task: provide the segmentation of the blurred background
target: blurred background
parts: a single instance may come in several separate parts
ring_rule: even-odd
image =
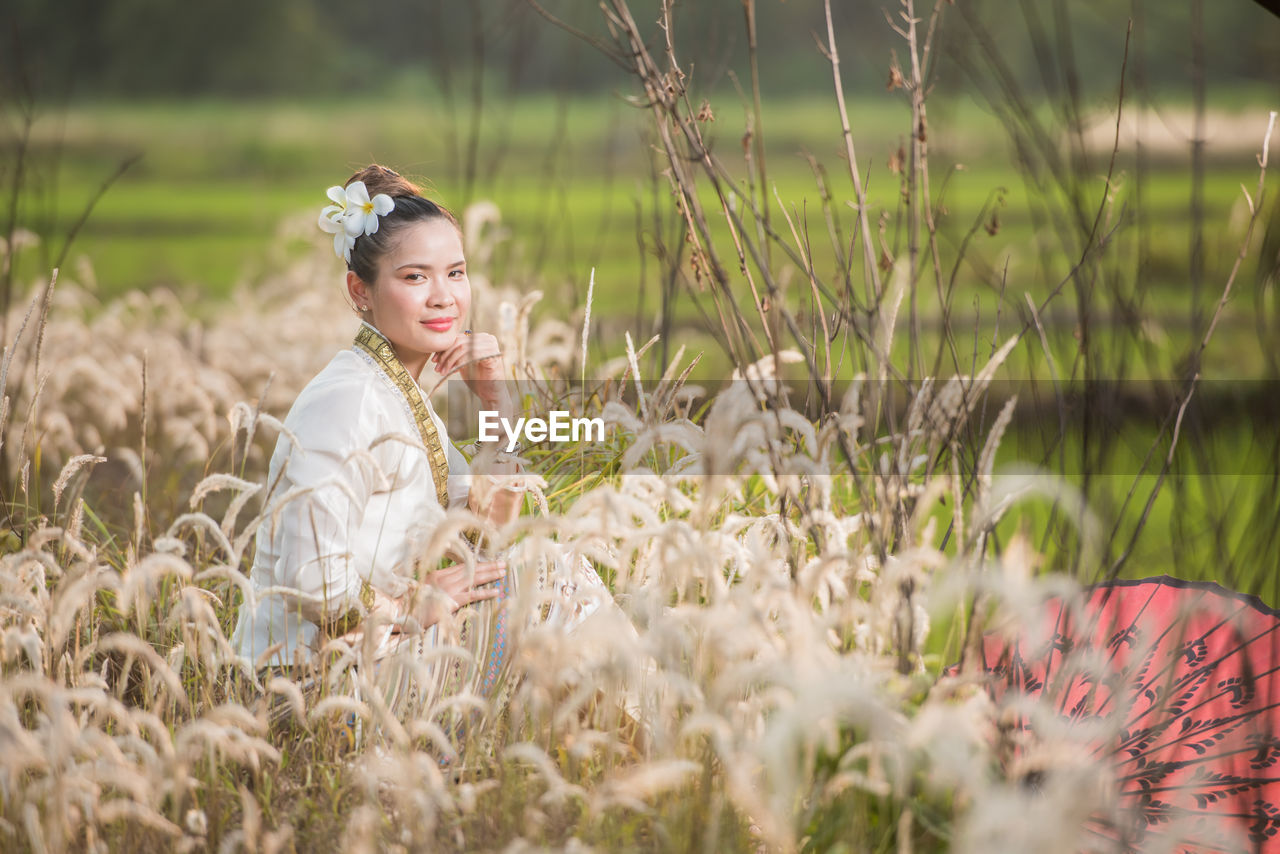
[[[960,0],[942,3],[920,90],[928,100],[928,187],[923,194],[910,162],[914,120],[904,28],[907,2],[833,3],[833,33],[881,268],[887,273],[920,239],[912,205],[927,199],[938,275],[912,304],[912,330],[890,354],[913,375],[966,373],[1018,324],[1032,331],[1009,359],[1009,381],[1135,382],[1123,394],[1094,384],[1069,425],[1062,403],[1015,423],[999,458],[1048,465],[1080,486],[1109,528],[1107,561],[1117,567],[1137,551],[1136,574],[1180,570],[1280,599],[1280,442],[1274,429],[1280,313],[1275,296],[1280,238],[1275,192],[1257,194],[1258,158],[1270,111],[1280,107],[1280,19],[1253,1]],[[636,77],[606,54],[616,47],[602,8],[574,0],[445,2],[300,0],[182,4],[165,0],[8,0],[0,26],[0,232],[11,246],[3,273],[6,315],[46,282],[54,265],[102,303],[137,291],[170,292],[194,318],[216,314],[278,270],[329,245],[314,225],[327,188],[373,160],[410,174],[456,212],[490,201],[491,237],[472,269],[520,292],[543,291],[539,312],[579,324],[594,269],[593,329],[601,359],[619,357],[624,330],[638,342],[662,332],[648,376],[659,375],[676,345],[707,353],[694,378],[723,378],[732,366],[719,346],[712,314],[691,264],[655,126]],[[826,280],[852,287],[854,199],[820,0],[690,0],[674,3],[671,33],[659,27],[660,3],[638,0],[630,6],[656,56],[671,48],[702,133],[742,195],[772,210],[784,243],[794,223]],[[1177,464],[1159,474],[1177,397],[1190,370],[1206,381],[1185,421]],[[289,280],[343,300],[341,265],[330,256],[321,272]],[[1234,284],[1211,348],[1199,348],[1228,279]],[[803,287],[792,289],[799,317],[815,331],[818,318]],[[775,254],[779,279],[804,282],[803,270]],[[845,379],[864,364],[854,352],[835,372]],[[1034,530],[1060,528],[1050,508]],[[923,28],[936,8],[920,4],[915,13]]]
[[[557,288],[570,281],[584,288],[590,266],[599,266],[602,298],[646,291],[636,217],[653,199],[646,114],[627,101],[640,93],[625,73],[591,45],[548,23],[526,0],[426,1],[238,0],[196,5],[157,0],[8,0],[2,23],[0,108],[4,121],[0,170],[10,219],[41,236],[41,249],[18,258],[23,275],[41,277],[97,189],[125,162],[131,163],[80,230],[74,248],[93,262],[98,286],[107,294],[163,285],[217,296],[258,271],[282,218],[320,206],[324,189],[373,159],[423,178],[456,210],[484,197],[503,212],[520,256],[508,271]],[[1260,141],[1259,113],[1280,91],[1280,22],[1253,2],[1175,3],[1026,0],[1015,3],[967,2],[943,17],[931,88],[934,153],[987,173],[958,189],[979,200],[993,186],[1014,187],[1008,139],[990,103],[988,38],[1030,100],[1047,105],[1070,85],[1105,140],[1117,97],[1128,19],[1135,20],[1127,106],[1153,110],[1148,145],[1161,157],[1189,164],[1197,86],[1214,114],[1206,139],[1210,156],[1229,158],[1222,188],[1206,188],[1214,214],[1222,214]],[[814,35],[826,36],[822,5],[814,0],[765,0],[756,4],[759,73],[773,173],[788,200],[815,195],[802,150],[831,163],[842,149],[829,68]],[[903,138],[903,91],[886,92],[890,60],[904,48],[889,24],[897,4],[839,2],[834,19],[855,134],[872,176],[880,174]],[[723,150],[731,152],[747,128],[747,39],[739,0],[676,3],[676,49],[691,73],[690,90],[711,101]],[[605,36],[605,19],[595,4],[548,0],[543,8],[589,34]],[[646,0],[633,8],[638,20],[658,20],[657,3]],[[1072,76],[1043,65],[1071,55]],[[1247,113],[1245,125],[1224,121]]]

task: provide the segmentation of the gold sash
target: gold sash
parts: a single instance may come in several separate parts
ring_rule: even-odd
[[[448,509],[448,461],[439,436],[435,422],[430,413],[420,388],[397,357],[389,341],[372,326],[363,323],[355,337],[354,346],[370,355],[396,386],[410,407],[424,446],[428,454],[431,472],[440,506]]]

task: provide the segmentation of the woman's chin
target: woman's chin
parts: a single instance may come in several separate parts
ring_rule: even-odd
[[[423,349],[427,354],[429,358],[437,353],[445,351],[454,345],[458,336],[452,333],[445,334],[437,333],[433,333],[423,341]]]

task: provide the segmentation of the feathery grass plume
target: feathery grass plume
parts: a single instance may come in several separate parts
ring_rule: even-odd
[[[63,491],[73,476],[84,466],[108,461],[106,457],[90,454],[81,454],[72,457],[64,466],[54,483],[52,488],[55,506],[59,503]]]
[[[699,764],[689,760],[671,759],[650,762],[607,778],[592,795],[590,808],[593,813],[600,814],[615,804],[635,811],[647,811],[649,802],[657,795],[684,786],[690,776],[702,770]]]
[[[238,514],[248,502],[263,489],[262,484],[249,481],[228,474],[213,474],[202,480],[193,491],[189,500],[189,506],[194,510],[208,495],[221,490],[232,490],[235,496],[228,505],[220,526],[224,535],[228,537],[232,536]]]
[[[118,632],[101,637],[87,645],[85,649],[92,649],[99,653],[121,652],[125,655],[125,665],[120,668],[122,676],[127,678],[131,669],[130,665],[135,658],[146,663],[150,673],[158,676],[165,687],[170,700],[182,708],[188,708],[190,704],[180,677],[159,654],[152,645],[135,635]]]
[[[379,849],[378,843],[381,815],[377,805],[365,804],[354,808],[341,838],[341,849],[352,854],[375,854]]]

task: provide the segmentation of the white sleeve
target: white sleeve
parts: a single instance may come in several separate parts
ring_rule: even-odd
[[[296,590],[297,606],[302,616],[314,622],[346,612],[357,603],[370,566],[361,571],[352,559],[354,540],[359,535],[365,511],[374,492],[388,488],[385,455],[368,450],[372,438],[378,434],[379,407],[366,395],[341,388],[300,399],[286,424],[297,439],[296,445],[282,434],[276,454],[283,454],[279,469],[283,473],[276,491],[280,503],[269,521],[271,551],[275,558],[272,574],[276,584]]]

